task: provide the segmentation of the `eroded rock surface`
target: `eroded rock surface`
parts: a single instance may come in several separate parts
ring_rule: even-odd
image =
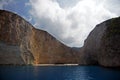
[[[32,25],[16,14],[7,11],[1,10],[0,11],[0,64],[43,64],[41,63],[48,64],[67,64],[65,63],[72,64],[70,63],[79,64],[84,64],[86,65],[91,64],[95,64],[104,66],[109,67],[120,67],[120,17],[111,19],[99,24],[92,30],[87,39],[86,39],[83,47],[79,49],[77,48],[71,48],[67,46],[66,46],[60,42],[55,38],[45,31],[34,28]]]
[[[82,52],[82,56],[84,59],[82,63],[87,64],[98,64],[108,67],[119,67],[120,65],[120,17],[116,18],[114,18],[106,21],[102,23],[97,25],[92,31],[89,35],[87,39],[86,38],[85,43],[81,51],[79,52]]]
[[[68,47],[61,43],[55,38],[53,37],[45,31],[39,30],[35,28],[29,23],[22,18],[16,14],[7,11],[1,10],[0,11],[0,64],[39,64],[43,63],[47,64],[52,63],[52,64],[65,63],[74,63],[78,62],[78,56],[76,56],[76,52],[71,49],[73,48]],[[2,46],[5,45],[5,47]]]

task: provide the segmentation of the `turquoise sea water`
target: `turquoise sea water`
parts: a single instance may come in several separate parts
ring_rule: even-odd
[[[33,66],[35,67],[31,66],[0,66],[0,80],[120,80],[120,70],[113,69],[100,67],[98,66],[46,66],[48,67],[42,66]]]

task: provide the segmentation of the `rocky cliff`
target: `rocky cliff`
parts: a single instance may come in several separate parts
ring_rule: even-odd
[[[0,10],[0,64],[26,64],[27,62],[27,57],[29,56],[31,59],[32,57],[31,61],[32,59],[33,61],[33,57],[29,55],[33,55],[30,53],[29,52],[29,45],[28,45],[30,41],[30,36],[32,32],[32,28],[34,28],[27,22],[22,18],[20,17],[16,14],[6,11]]]
[[[0,10],[0,64],[20,64],[18,65],[27,64],[60,64],[72,63],[79,64],[95,64],[104,66],[109,67],[120,67],[120,17],[111,19],[106,21],[102,23],[97,25],[91,32],[86,40],[85,39],[84,45],[83,47],[79,49],[77,48],[71,48],[67,46],[66,46],[60,42],[55,38],[45,31],[34,28],[31,24],[26,21],[21,17],[16,14],[12,13],[8,11]]]
[[[97,25],[92,31],[89,35],[87,39],[86,38],[84,46],[81,48],[80,52],[82,53],[81,57],[83,61],[82,63],[87,64],[97,64],[108,67],[119,67],[120,65],[120,17],[116,18],[114,18],[106,21],[102,23]]]
[[[46,64],[53,63],[51,64],[58,63],[74,63],[78,62],[78,57],[76,57],[76,53],[72,48],[68,47],[61,43],[55,38],[53,37],[45,31],[39,30],[35,28],[29,23],[26,21],[21,17],[16,14],[7,11],[1,10],[0,11],[0,64],[35,64],[48,63]]]

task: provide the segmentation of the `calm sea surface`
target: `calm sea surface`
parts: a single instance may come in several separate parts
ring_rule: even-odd
[[[35,66],[37,67],[29,66],[0,66],[0,80],[120,80],[120,70],[109,69],[101,67],[95,66],[50,66],[46,67],[40,66],[42,67]]]

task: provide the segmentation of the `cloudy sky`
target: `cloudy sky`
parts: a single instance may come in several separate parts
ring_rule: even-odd
[[[120,0],[0,0],[0,9],[8,10],[18,14],[24,18],[32,24],[37,28],[44,30],[48,32],[63,43],[71,47],[79,47],[83,46],[85,40],[90,32],[95,26],[96,25],[106,20],[111,18],[120,16]]]

